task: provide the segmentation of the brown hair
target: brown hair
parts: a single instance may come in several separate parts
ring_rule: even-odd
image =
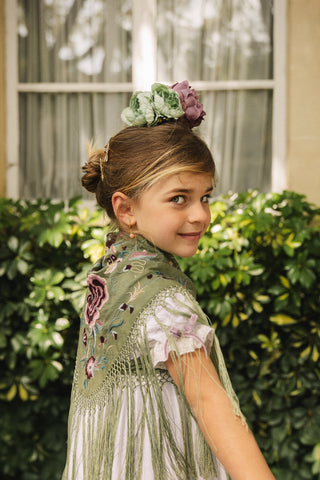
[[[99,150],[89,153],[89,160],[83,167],[84,174],[82,178],[82,185],[89,191],[95,193],[98,204],[105,209],[110,219],[116,221],[112,205],[112,197],[115,192],[119,191],[131,198],[136,198],[156,182],[165,176],[181,172],[210,173],[215,177],[215,164],[210,151],[204,141],[197,136],[189,127],[178,121],[174,121],[151,127],[126,127],[110,139],[108,157],[106,162],[104,150]]]

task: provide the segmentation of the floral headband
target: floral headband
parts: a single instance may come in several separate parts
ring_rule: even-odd
[[[155,83],[151,86],[151,92],[137,92],[133,94],[130,100],[129,106],[122,111],[121,118],[123,122],[130,126],[155,126],[171,119],[177,119],[182,118],[192,128],[200,125],[201,122],[206,114],[203,110],[203,104],[199,102],[199,97],[194,89],[191,88],[188,81],[176,82],[173,86],[169,87],[163,84]],[[100,159],[100,169],[102,182],[104,179],[104,167],[108,161],[108,157],[110,145],[105,145],[103,156]]]
[[[122,111],[121,118],[128,126],[154,126],[164,122],[170,119],[177,119],[183,117],[187,122],[191,128],[199,126],[205,115],[202,104],[198,101],[199,97],[194,89],[190,88],[188,80],[183,82],[177,83],[170,87],[159,83],[154,83],[151,88],[151,92],[137,92],[133,94],[130,100],[129,106]]]

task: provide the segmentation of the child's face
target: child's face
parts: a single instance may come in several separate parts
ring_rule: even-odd
[[[172,175],[159,181],[153,185],[136,200],[132,204],[133,212],[135,219],[134,231],[140,234],[164,251],[182,257],[188,257],[195,254],[200,239],[208,228],[210,221],[210,213],[208,200],[212,190],[212,174],[198,174],[189,172]]]

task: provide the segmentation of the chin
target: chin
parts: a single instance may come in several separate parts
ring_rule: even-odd
[[[197,248],[185,250],[184,251],[182,250],[178,252],[174,253],[174,255],[184,258],[192,257],[197,252],[198,248],[199,247],[195,247]]]

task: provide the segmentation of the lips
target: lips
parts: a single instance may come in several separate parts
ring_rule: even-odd
[[[179,233],[179,236],[185,239],[194,240],[199,240],[201,236],[201,232],[191,232],[187,233]]]

